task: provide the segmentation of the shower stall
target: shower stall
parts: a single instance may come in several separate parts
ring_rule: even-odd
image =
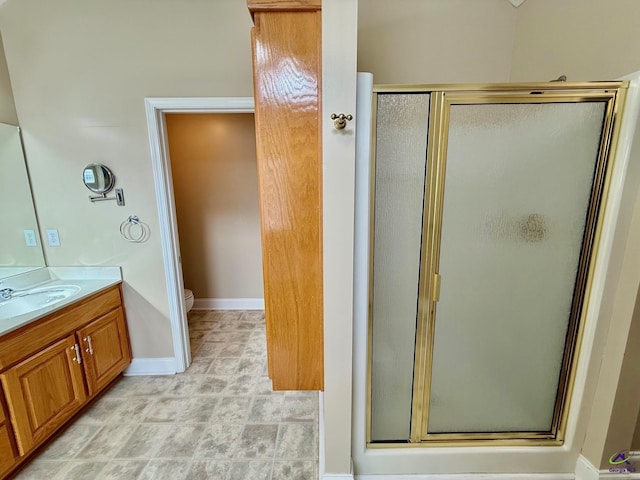
[[[562,445],[584,322],[587,309],[627,82],[549,83],[532,84],[401,86],[374,86],[369,196],[369,302],[366,437],[368,447],[451,445]]]

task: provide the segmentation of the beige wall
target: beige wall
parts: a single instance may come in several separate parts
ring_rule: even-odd
[[[613,452],[631,447],[633,431],[640,404],[638,389],[640,382],[638,340],[638,290],[640,286],[640,217],[640,192],[638,188],[640,176],[640,128],[637,128],[631,153],[621,206],[607,279],[608,284],[600,313],[601,329],[598,336],[601,346],[596,359],[600,368],[594,395],[594,402],[581,454],[594,465],[601,468],[609,468],[608,459]]]
[[[166,120],[180,241],[180,246],[185,286],[193,290],[197,299],[263,298],[260,232],[254,114],[240,114],[171,114],[166,116]]]
[[[517,10],[505,0],[393,0],[360,0],[358,14],[358,71],[365,71],[374,73],[374,84],[501,82],[509,80],[517,14]]]
[[[640,3],[636,0],[532,0],[526,2],[519,8],[511,75],[511,81],[547,81],[565,73],[570,81],[595,80],[611,80],[640,69],[640,50],[638,46],[638,29],[640,14]]]
[[[607,434],[602,453],[601,468],[609,468],[608,460],[613,453],[632,448],[636,426],[639,417],[638,412],[640,408],[640,300],[635,291],[636,302],[629,330],[629,334],[624,349],[625,354],[621,366],[618,383]],[[633,244],[638,244],[637,240],[640,229],[634,232]],[[640,252],[636,251],[633,255],[637,256]]]
[[[373,72],[375,84],[458,83],[520,81],[548,81],[564,73],[572,80],[610,80],[640,69],[640,51],[637,47],[637,20],[640,16],[640,3],[636,0],[562,0],[530,0],[516,9],[505,0],[487,0],[470,2],[466,0],[400,0],[392,2],[385,0],[364,0],[359,2],[358,21],[358,70]]]
[[[82,0],[58,0],[54,2],[35,0],[11,0],[0,6],[0,24],[19,118],[21,123],[41,227],[59,229],[62,246],[46,248],[48,265],[118,265],[123,267],[127,313],[135,357],[168,357],[173,355],[167,296],[144,104],[144,97],[163,96],[252,96],[250,40],[250,19],[244,2],[239,0],[116,0],[93,2]],[[114,202],[90,203],[87,198],[89,192],[81,182],[82,168],[91,161],[107,164],[117,176],[117,186],[124,189],[126,207],[117,207]],[[150,226],[150,238],[145,244],[128,243],[119,234],[119,224],[131,214],[137,215]]]
[[[2,42],[2,38],[0,36],[0,123],[5,123],[17,126],[18,122],[14,101],[12,89],[4,51],[4,47]]]
[[[636,424],[631,446],[632,450],[636,451],[640,451],[640,413],[637,418]]]

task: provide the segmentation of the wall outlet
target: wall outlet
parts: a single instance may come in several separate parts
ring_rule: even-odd
[[[35,232],[34,230],[24,230],[24,235],[26,246],[35,247],[37,246],[37,241],[36,237]]]
[[[57,229],[47,229],[47,237],[49,246],[58,246],[62,245],[60,243],[59,234]]]

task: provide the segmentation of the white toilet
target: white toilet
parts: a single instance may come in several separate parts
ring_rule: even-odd
[[[194,296],[192,291],[188,289],[184,289],[184,300],[186,312],[189,312],[192,308],[194,304]]]

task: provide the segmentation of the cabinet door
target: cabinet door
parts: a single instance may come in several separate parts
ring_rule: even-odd
[[[0,476],[8,471],[15,463],[15,455],[14,444],[12,440],[12,433],[7,423],[7,419],[5,413],[5,407],[4,398],[2,394],[2,390],[0,387]]]
[[[79,342],[82,347],[82,354],[85,361],[85,370],[89,395],[93,395],[106,386],[122,372],[131,361],[131,355],[128,342],[127,331],[122,308],[117,309],[95,320],[77,332]]]
[[[73,335],[61,340],[39,353],[27,359],[0,375],[2,381],[20,455],[24,455],[47,438],[79,410],[85,401],[86,397],[83,381],[80,352]]]
[[[3,426],[0,426],[0,476],[8,471],[15,463],[15,454],[11,440],[7,424]]]

